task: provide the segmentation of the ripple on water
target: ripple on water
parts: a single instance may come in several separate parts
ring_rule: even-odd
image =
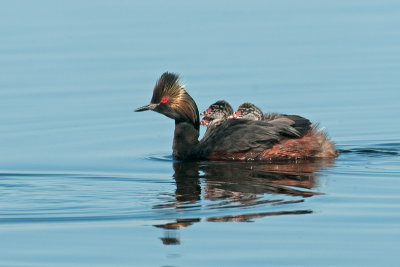
[[[152,179],[138,178],[128,174],[64,173],[0,172],[0,185],[2,192],[0,203],[4,203],[0,216],[0,223],[45,223],[122,220],[160,220],[190,217],[200,218],[205,217],[208,221],[227,220],[249,220],[260,216],[311,213],[308,209],[296,208],[296,204],[302,203],[306,198],[319,195],[314,189],[318,174],[313,172],[327,166],[316,163],[292,164],[261,164],[214,162],[172,162],[171,156],[150,156],[151,160],[171,161],[174,172],[173,175],[166,174],[164,181],[155,183]]]
[[[168,162],[172,162],[173,160],[172,154],[154,154],[144,157],[149,160],[156,161]]]
[[[124,174],[117,174],[59,173],[28,173],[9,172],[0,174],[0,187],[2,191],[0,201],[2,208],[0,212],[0,223],[26,223],[49,222],[74,222],[116,220],[144,220],[155,217],[151,213],[154,193],[154,183],[160,188],[172,187],[171,182],[161,183],[152,179],[140,178]]]
[[[335,160],[278,163],[270,164],[251,162],[185,162],[173,161],[171,154],[158,154],[147,156],[147,160],[157,163],[170,162],[173,172],[166,172],[162,169],[158,170],[160,178],[156,180],[132,173],[96,173],[4,172],[0,173],[0,187],[2,191],[0,198],[0,223],[39,223],[113,221],[153,221],[158,227],[173,228],[203,220],[212,222],[221,221],[248,221],[267,216],[290,215],[303,215],[313,213],[313,208],[307,204],[308,200],[323,197],[326,193],[321,185],[321,178],[329,172],[347,176],[349,184],[362,178],[365,186],[368,178],[384,172],[377,166],[371,166],[368,170],[360,168],[364,163],[362,155],[382,155],[383,160],[398,160],[399,143],[373,145],[363,148],[341,148],[341,154],[336,161],[351,163],[351,168],[335,166]],[[158,224],[159,220],[170,220],[165,224]],[[351,160],[357,154],[358,161]],[[386,179],[391,178],[385,173]]]
[[[395,156],[400,154],[400,143],[396,142],[391,142],[387,143],[383,143],[373,144],[365,147],[361,147],[347,146],[350,148],[345,148],[339,149],[340,154],[341,153],[347,153],[360,154],[373,157],[382,156]]]

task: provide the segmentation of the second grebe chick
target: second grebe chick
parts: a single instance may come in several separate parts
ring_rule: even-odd
[[[212,131],[214,126],[215,127],[222,124],[225,120],[235,118],[235,119],[256,120],[263,120],[267,121],[272,124],[277,123],[281,123],[286,124],[294,128],[299,131],[305,131],[311,129],[311,123],[309,120],[297,115],[289,115],[273,113],[269,113],[263,114],[262,110],[253,104],[251,103],[245,103],[239,106],[238,110],[234,113],[232,108],[229,103],[223,100],[219,100],[213,104],[207,109],[199,114],[204,117],[199,124],[207,126],[207,129],[203,137],[203,139],[207,138]]]
[[[297,115],[290,115],[274,113],[263,113],[262,110],[252,103],[247,102],[242,104],[241,104],[235,112],[234,111],[233,117],[239,119],[258,120],[262,120],[271,121],[280,118],[289,118],[294,116],[297,117],[301,117]]]
[[[298,130],[308,126],[316,128],[316,127],[311,125],[311,122],[307,119],[301,116],[297,115],[291,115],[275,113],[267,113],[263,114],[262,110],[255,105],[251,103],[244,103],[238,107],[237,111],[234,113],[233,117],[237,119],[258,120],[264,120],[272,124],[277,123],[285,123],[293,127]]]
[[[255,120],[262,120],[264,119],[264,115],[261,109],[259,108],[255,105],[251,103],[246,102],[246,103],[241,104],[233,115],[234,118],[242,119]]]

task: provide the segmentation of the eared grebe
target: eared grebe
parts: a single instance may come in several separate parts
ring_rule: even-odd
[[[173,158],[181,160],[206,159],[213,160],[256,160],[271,161],[304,159],[321,157],[326,158],[336,157],[337,153],[333,145],[324,134],[309,125],[295,128],[286,123],[280,122],[270,123],[264,120],[257,120],[229,119],[224,121],[204,138],[200,141],[198,140],[200,123],[197,105],[179,82],[178,75],[166,72],[160,77],[155,86],[150,104],[134,110],[137,112],[151,109],[175,120],[175,127],[173,145]]]

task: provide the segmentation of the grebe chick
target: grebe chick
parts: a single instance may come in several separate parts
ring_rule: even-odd
[[[228,119],[232,119],[233,114],[233,110],[229,103],[223,100],[220,100],[209,106],[209,108],[199,114],[204,117],[203,118],[200,122],[200,124],[206,126],[207,128],[206,132],[204,134],[203,139],[207,138],[214,130],[213,128],[218,126]]]
[[[204,117],[203,118],[200,123],[202,125],[208,126],[218,125],[220,124],[231,116],[233,115],[233,110],[231,106],[227,101],[223,100],[220,100],[210,105],[206,110],[199,114]]]
[[[310,125],[305,125],[296,129],[286,123],[277,122],[273,124],[263,120],[259,121],[247,120],[226,120],[212,130],[206,139],[198,140],[200,123],[197,105],[180,83],[178,75],[166,72],[160,77],[155,86],[150,104],[136,109],[136,112],[148,110],[153,110],[175,120],[175,127],[173,145],[173,159],[184,160],[204,159],[213,160],[256,160],[271,161],[305,159],[323,157],[336,157],[336,151],[332,143],[323,135],[310,129]]]
[[[261,109],[259,108],[255,105],[251,103],[246,102],[246,103],[241,104],[238,108],[234,113],[233,116],[234,118],[252,120],[262,120],[264,119],[264,115]]]
[[[237,119],[258,120],[263,120],[267,121],[272,124],[279,122],[280,123],[285,123],[297,129],[302,129],[309,126],[312,127],[311,122],[307,119],[301,116],[297,115],[291,115],[275,113],[267,113],[263,114],[262,110],[255,105],[247,102],[240,105],[237,110],[232,116]]]
[[[297,115],[290,115],[274,113],[263,113],[262,110],[255,105],[251,103],[246,102],[246,103],[241,104],[235,112],[234,111],[233,117],[239,119],[258,120],[262,120],[271,121],[280,118],[286,118],[295,116],[297,117],[301,117]]]

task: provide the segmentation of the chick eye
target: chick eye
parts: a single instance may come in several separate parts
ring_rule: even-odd
[[[161,103],[165,103],[168,102],[168,98],[162,98]]]

